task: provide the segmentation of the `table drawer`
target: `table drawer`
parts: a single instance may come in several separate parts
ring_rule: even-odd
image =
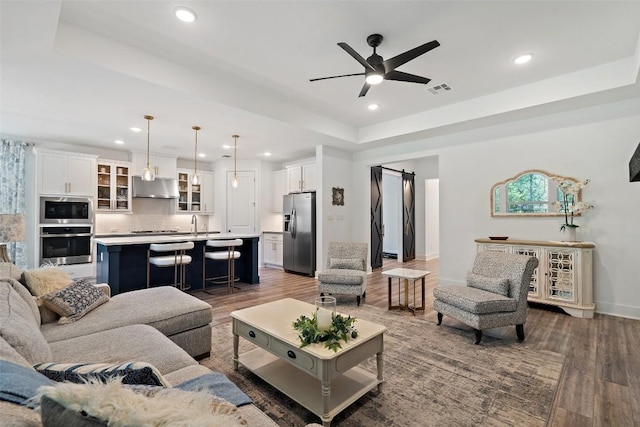
[[[269,348],[273,353],[306,371],[312,374],[317,374],[317,366],[313,358],[302,352],[299,348],[272,338],[269,347]]]
[[[234,321],[234,328],[237,335],[241,336],[249,341],[254,343],[264,348],[270,347],[269,346],[270,337],[266,334],[250,326],[240,322]]]

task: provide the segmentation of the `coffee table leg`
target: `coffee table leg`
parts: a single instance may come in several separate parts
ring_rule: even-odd
[[[238,369],[238,362],[239,354],[238,356],[239,342],[239,335],[234,334],[233,337],[233,366],[235,371],[239,370]]]
[[[392,305],[391,303],[392,285],[392,278],[390,277],[388,277],[388,310],[390,310]]]
[[[384,353],[380,352],[376,354],[377,370],[377,378],[380,382],[378,385],[378,393],[379,393],[383,390],[381,390],[383,378],[383,354]]]
[[[425,277],[422,277],[421,282],[421,295],[422,299],[421,308],[423,310],[425,310]]]
[[[327,427],[330,426],[331,421],[324,421],[324,419],[329,418],[330,402],[331,387],[329,381],[322,381],[321,386],[322,400],[323,398],[323,426]]]

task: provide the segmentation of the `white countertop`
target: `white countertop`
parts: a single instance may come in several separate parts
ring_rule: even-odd
[[[259,233],[253,234],[231,233],[199,233],[198,235],[188,234],[175,235],[171,234],[167,235],[155,235],[151,236],[147,235],[123,236],[109,237],[101,237],[93,239],[95,242],[106,246],[129,245],[140,244],[161,243],[212,240],[219,240],[241,238],[251,238],[260,237]]]

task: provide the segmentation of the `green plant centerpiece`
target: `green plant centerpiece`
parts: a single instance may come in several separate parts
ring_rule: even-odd
[[[356,318],[349,316],[346,317],[340,314],[336,314],[332,318],[332,322],[328,330],[322,330],[318,329],[317,314],[314,313],[310,318],[302,314],[297,320],[293,322],[293,328],[298,332],[298,336],[301,341],[300,348],[304,347],[310,344],[324,342],[324,346],[336,352],[342,348],[340,341],[347,342],[349,338],[357,338],[357,331],[354,326]]]

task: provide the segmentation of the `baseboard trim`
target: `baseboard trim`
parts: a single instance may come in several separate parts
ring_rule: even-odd
[[[595,304],[596,305],[595,310],[596,313],[604,314],[619,317],[634,319],[640,319],[640,307],[618,304],[607,302],[602,302],[596,301]]]

